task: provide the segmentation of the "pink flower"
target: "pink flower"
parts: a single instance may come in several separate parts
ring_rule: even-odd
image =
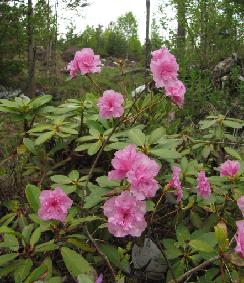
[[[131,144],[131,145],[126,146],[123,150],[119,150],[116,152],[114,157],[112,161],[112,165],[115,170],[110,171],[108,174],[108,178],[111,180],[120,180],[124,179],[127,175],[127,173],[131,170],[132,166],[137,154],[136,147],[136,146]]]
[[[244,217],[244,196],[242,196],[237,200],[237,204],[243,215]]]
[[[235,249],[236,253],[237,253],[242,257],[244,258],[244,220],[241,220],[236,222],[238,230],[237,228],[237,234],[235,236],[236,241],[237,245]]]
[[[197,181],[197,192],[198,196],[199,196],[206,199],[210,197],[211,193],[211,190],[210,185],[208,179],[205,175],[205,173],[204,171],[200,171],[198,174]]]
[[[220,176],[234,177],[238,172],[240,169],[240,162],[238,161],[227,160],[227,161],[220,165]]]
[[[104,205],[104,213],[108,218],[108,228],[109,232],[113,234],[116,237],[123,237],[127,235],[131,235],[138,238],[145,229],[147,225],[146,220],[145,222],[144,216],[146,212],[146,206],[145,202],[137,200],[130,192],[124,191],[118,196],[113,197],[106,201]]]
[[[64,222],[66,218],[68,210],[72,205],[72,200],[63,192],[61,188],[56,188],[54,191],[50,190],[45,190],[41,192],[40,197],[40,207],[38,211],[38,216],[43,220],[52,220],[50,219],[58,220],[62,222]]]
[[[124,105],[124,100],[123,96],[119,93],[112,90],[106,90],[103,94],[103,96],[99,98],[97,105],[99,108],[99,113],[100,117],[105,118],[113,118],[121,117],[124,112],[123,103]]]
[[[68,68],[70,70],[70,74],[72,77],[76,75],[80,72],[83,75],[91,73],[96,73],[101,71],[101,66],[100,68],[101,62],[100,57],[99,55],[95,55],[93,50],[90,48],[84,48],[79,51],[76,52],[74,59],[69,63]]]
[[[143,200],[146,198],[150,198],[155,196],[156,192],[159,189],[158,182],[153,178],[156,177],[158,173],[160,168],[158,164],[143,153],[137,153],[137,154],[131,169],[127,174],[128,180],[131,184],[131,186],[130,190],[135,197],[139,200]]]
[[[177,77],[177,73],[179,69],[179,67],[176,61],[176,59],[174,55],[170,54],[167,48],[163,48],[152,52],[152,58],[150,66],[151,70],[153,74],[153,80],[155,81],[156,85],[157,88],[162,87],[164,87],[167,81],[170,80],[175,80]]]
[[[173,171],[172,178],[169,183],[169,188],[172,188],[176,190],[175,194],[177,198],[177,202],[180,202],[182,200],[183,196],[183,192],[181,182],[180,180],[181,168],[177,167],[178,166],[173,166]]]
[[[77,62],[78,61],[73,60],[68,64],[67,68],[70,72],[70,76],[73,77],[75,77],[79,72],[79,68]]]
[[[186,87],[185,86],[180,80],[176,79],[177,80],[170,80],[166,82],[165,86],[166,96],[168,96],[171,98],[172,102],[176,104],[178,107],[182,107],[184,103],[184,95],[186,91]]]
[[[103,279],[103,274],[100,274],[96,280],[95,283],[102,283]]]

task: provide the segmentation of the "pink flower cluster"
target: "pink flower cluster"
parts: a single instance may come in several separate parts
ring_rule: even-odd
[[[152,57],[150,67],[153,75],[153,79],[155,82],[157,88],[164,87],[166,92],[166,96],[170,97],[171,101],[179,107],[182,107],[184,103],[184,95],[186,91],[185,85],[177,78],[178,76],[179,65],[177,64],[175,56],[170,53],[167,48],[162,48],[153,52],[152,53]]]
[[[63,192],[61,188],[56,188],[54,191],[50,190],[46,190],[42,191],[39,198],[40,200],[40,207],[38,211],[38,216],[43,220],[58,220],[62,222],[64,222],[66,218],[68,211],[68,210],[72,205],[73,201]]]
[[[208,179],[205,174],[205,171],[201,171],[198,173],[197,182],[197,192],[198,196],[202,197],[203,198],[208,199],[210,197],[211,193],[211,188]]]
[[[101,118],[103,118],[107,119],[121,117],[124,112],[123,103],[124,105],[124,100],[123,96],[119,93],[114,91],[115,90],[106,90],[105,92],[104,90],[103,96],[99,98],[97,105],[99,108],[99,114]]]
[[[75,55],[73,60],[68,64],[68,69],[70,72],[70,76],[73,77],[80,73],[83,75],[91,73],[96,73],[101,71],[101,62],[100,57],[99,55],[95,55],[93,50],[90,48],[84,48],[79,51],[77,51]]]
[[[181,182],[180,180],[181,168],[180,168],[177,166],[173,166],[173,171],[172,178],[169,182],[168,184],[169,188],[175,189],[175,194],[177,198],[177,202],[180,202],[182,200],[183,196],[183,192]]]
[[[149,198],[154,197],[158,188],[158,182],[154,179],[157,175],[159,171],[160,167],[155,161],[151,159],[146,155],[140,152],[137,152],[135,145],[129,145],[122,150],[117,151],[113,160],[112,161],[112,165],[114,170],[110,171],[108,175],[110,180],[114,179],[119,180],[126,178],[131,185],[130,190],[133,195],[139,200],[144,200],[145,198]]]
[[[105,202],[104,207],[104,213],[108,218],[108,228],[110,232],[117,237],[123,237],[127,235],[131,235],[137,237],[139,237],[146,228],[147,224],[144,218],[144,214],[146,213],[146,206],[145,202],[140,201],[135,198],[129,191],[123,191],[119,196],[113,197]]]
[[[240,256],[244,258],[244,220],[241,220],[236,222],[237,228],[237,232],[235,236],[235,238],[237,245],[235,249],[236,253],[238,253]]]
[[[220,176],[224,176],[231,177],[231,178],[236,176],[240,169],[240,162],[238,161],[227,160],[227,161],[220,165]]]
[[[104,205],[104,213],[108,218],[108,230],[117,237],[123,237],[127,235],[130,235],[138,237],[145,229],[147,225],[144,216],[146,212],[146,205],[143,199],[154,197],[159,186],[157,181],[155,179],[160,169],[158,164],[143,153],[137,151],[135,145],[129,145],[122,150],[117,151],[112,161],[112,165],[114,169],[109,172],[108,177],[111,180],[120,180],[127,179],[130,185],[130,191],[123,191],[120,195],[107,200]]]

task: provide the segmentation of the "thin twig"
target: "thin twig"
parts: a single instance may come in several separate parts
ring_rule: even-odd
[[[100,250],[95,240],[89,232],[87,226],[85,226],[85,230],[87,234],[88,237],[96,249],[97,251],[104,260],[106,263],[110,271],[113,278],[114,282],[116,282],[116,275],[114,270],[112,266],[109,261],[108,257]]]
[[[192,269],[188,271],[181,276],[176,279],[170,281],[170,283],[176,283],[185,282],[185,279],[192,276],[194,274],[201,270],[212,263],[213,262],[220,259],[220,255],[216,256],[204,262]]]
[[[157,235],[156,237],[153,237],[154,241],[156,242],[157,246],[161,252],[166,262],[168,268],[171,273],[172,277],[173,278],[172,283],[177,282],[176,279],[173,269],[170,263],[164,250],[161,245],[160,241],[157,239]],[[155,233],[152,234],[156,235]]]

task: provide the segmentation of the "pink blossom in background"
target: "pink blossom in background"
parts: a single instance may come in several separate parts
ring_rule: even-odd
[[[57,220],[63,222],[65,221],[68,211],[68,210],[72,205],[72,200],[65,194],[61,188],[56,188],[54,191],[50,190],[45,190],[41,192],[40,197],[40,207],[38,211],[38,216],[43,220],[52,220],[50,219]]]
[[[126,235],[130,235],[138,238],[145,229],[147,225],[146,220],[145,222],[144,216],[146,212],[146,206],[145,202],[137,200],[130,192],[124,191],[118,196],[113,197],[106,201],[104,205],[104,213],[108,218],[108,231],[116,237],[125,237]]]
[[[177,166],[173,166],[173,171],[172,178],[169,182],[169,188],[171,188],[176,190],[175,194],[177,198],[177,202],[180,202],[182,200],[183,196],[183,192],[181,182],[180,180],[181,168],[180,168]]]
[[[80,72],[83,75],[91,73],[96,73],[101,71],[101,62],[100,57],[99,55],[95,55],[93,50],[90,48],[84,48],[79,51],[77,51],[75,55],[73,60],[69,63],[68,68],[70,70],[70,74],[72,77],[76,75]]]
[[[115,154],[114,157],[111,162],[114,169],[108,173],[108,178],[111,180],[120,180],[124,179],[127,175],[127,174],[131,169],[137,155],[136,146],[131,144],[127,146],[122,150],[118,150]]]
[[[227,161],[220,165],[220,176],[234,177],[239,172],[240,168],[240,162],[238,161],[227,160]]]
[[[197,192],[198,196],[202,197],[203,198],[208,199],[210,197],[211,193],[211,188],[208,179],[205,175],[205,173],[204,171],[200,171],[198,174],[197,179]]]
[[[99,108],[99,114],[101,118],[109,119],[112,118],[116,118],[121,117],[124,112],[124,106],[123,108],[124,100],[123,96],[119,93],[112,90],[106,90],[103,94],[103,96],[99,98],[97,105]]]
[[[242,221],[238,221],[236,222],[237,228],[237,232],[235,236],[235,238],[237,245],[235,249],[236,253],[237,253],[242,257],[244,258],[244,220],[240,220]]]
[[[142,153],[137,153],[137,155],[131,169],[127,174],[128,180],[131,184],[131,186],[130,190],[135,197],[139,200],[144,200],[145,198],[149,198],[154,197],[159,187],[158,182],[153,178],[156,177],[158,173],[160,168],[158,164],[152,159],[151,159],[146,155]]]
[[[184,96],[186,91],[186,87],[185,86],[181,81],[176,79],[177,80],[170,80],[166,82],[165,86],[166,96],[170,97],[170,98],[174,104],[175,104],[179,107],[182,107],[184,103]]]
[[[70,72],[70,76],[73,77],[75,77],[79,72],[79,68],[77,62],[78,61],[73,60],[68,64],[67,68]]]
[[[167,48],[163,48],[152,52],[152,58],[150,66],[153,76],[153,80],[155,81],[156,85],[157,88],[162,87],[164,87],[167,82],[168,81],[177,79],[178,72],[179,68],[178,64],[177,64],[175,56],[170,53]]]
[[[96,279],[95,283],[102,283],[103,281],[103,274],[100,274],[98,278]]]
[[[242,196],[237,200],[237,204],[243,215],[244,217],[244,196]]]

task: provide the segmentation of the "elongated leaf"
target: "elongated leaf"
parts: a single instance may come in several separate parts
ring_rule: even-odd
[[[194,249],[200,251],[209,253],[214,252],[214,249],[205,241],[199,240],[195,239],[197,240],[191,240],[189,243],[190,246]]]
[[[70,184],[72,181],[70,178],[64,175],[55,175],[51,177],[51,180],[56,183],[59,184]]]
[[[178,151],[171,149],[173,150],[167,149],[152,149],[150,152],[150,153],[159,157],[163,159],[169,160],[172,159],[176,159],[181,158],[181,154],[177,152]]]
[[[83,274],[91,275],[96,274],[95,270],[93,268],[81,255],[74,251],[68,248],[64,247],[61,249],[61,253],[65,264],[68,270],[75,280],[78,276],[78,275]]]
[[[55,131],[51,131],[49,132],[48,132],[41,134],[40,135],[35,141],[35,144],[38,145],[42,144],[43,143],[49,139],[53,136],[55,135]]]
[[[223,124],[227,127],[233,128],[236,129],[241,128],[243,127],[243,123],[239,123],[235,121],[225,120],[224,120]]]
[[[38,211],[39,207],[39,203],[40,189],[38,187],[29,184],[28,186],[27,184],[25,191],[26,197],[31,208],[36,212]]]
[[[132,143],[136,144],[136,145],[140,146],[145,144],[145,140],[146,138],[144,133],[142,133],[142,131],[138,129],[133,129],[129,131],[128,136]]]
[[[38,280],[39,279],[43,279],[47,276],[44,275],[47,275],[48,269],[48,268],[45,264],[41,264],[41,265],[32,271],[31,273],[24,282],[25,283],[33,283],[33,282]]]
[[[239,160],[241,160],[241,157],[239,153],[234,149],[229,147],[226,147],[224,148],[227,153],[235,158]]]
[[[0,266],[2,266],[9,262],[10,261],[11,261],[17,257],[19,255],[16,253],[12,253],[10,254],[5,254],[0,256]]]
[[[25,279],[29,274],[33,264],[32,260],[28,259],[24,260],[17,266],[17,267],[14,273],[14,278],[15,282],[23,282]]]
[[[41,229],[39,226],[32,234],[30,240],[30,246],[33,247],[34,247],[37,242],[39,241],[41,234]]]
[[[35,155],[37,154],[37,150],[36,150],[34,142],[30,139],[28,138],[24,138],[23,141],[23,143],[28,150]]]

